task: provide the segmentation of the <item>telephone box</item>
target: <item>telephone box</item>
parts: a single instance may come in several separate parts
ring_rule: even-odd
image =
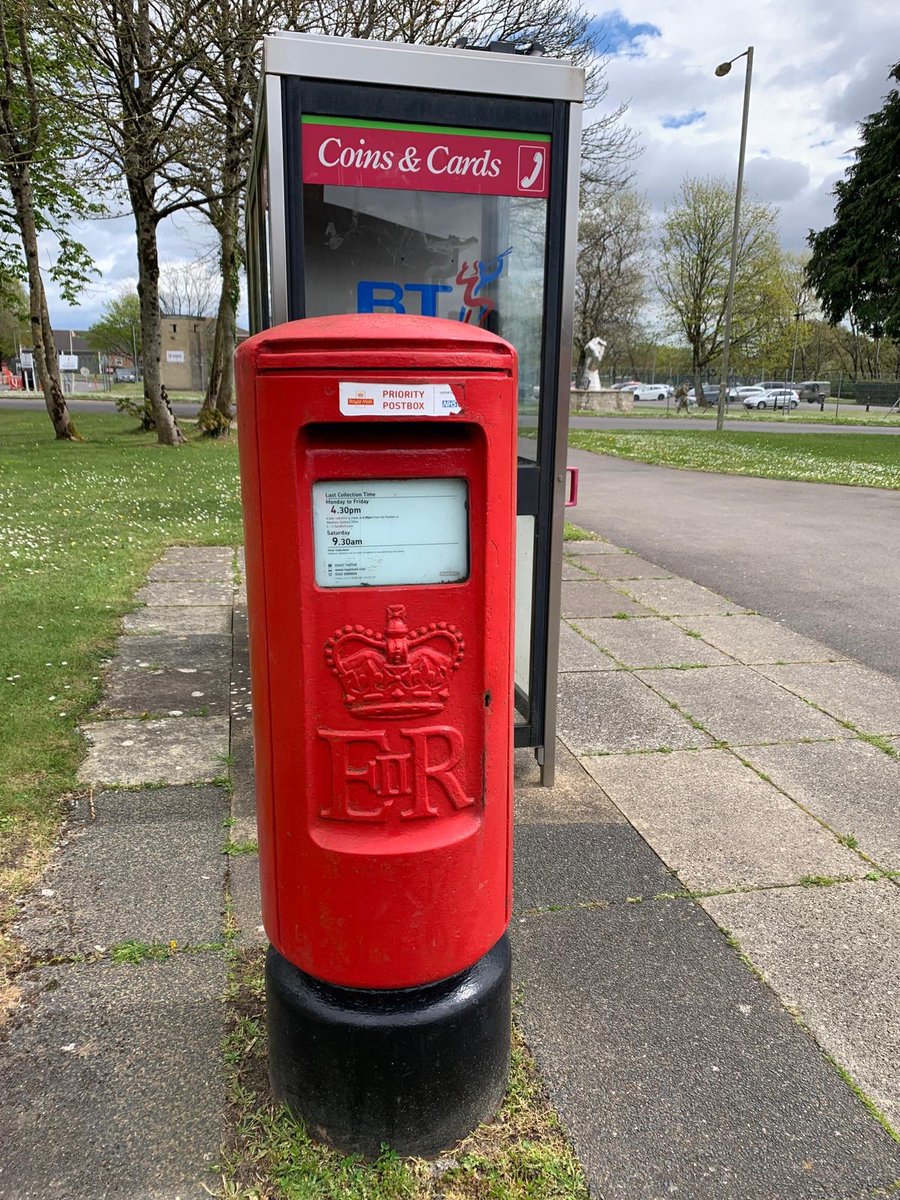
[[[516,355],[510,344],[475,326],[426,318],[353,315],[307,319],[273,328],[246,341],[237,352],[240,454],[245,527],[263,923],[271,944],[267,965],[270,1071],[276,1093],[321,1137],[346,1152],[376,1154],[383,1142],[402,1152],[435,1153],[460,1138],[497,1107],[506,1081],[509,1031],[509,952],[505,934],[511,911],[512,725]]]
[[[516,347],[519,365],[515,407],[518,432],[515,508],[517,548],[514,733],[515,745],[534,748],[545,784],[553,783],[562,548],[584,70],[567,62],[541,55],[537,47],[494,42],[483,50],[280,33],[264,39],[262,77],[247,194],[246,238],[251,331],[295,319],[339,313],[410,314],[448,319],[494,332]]]

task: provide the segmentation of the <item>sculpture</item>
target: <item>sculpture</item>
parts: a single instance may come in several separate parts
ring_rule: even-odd
[[[601,391],[601,386],[599,375],[599,368],[604,355],[607,344],[602,338],[595,337],[584,346],[584,359],[587,378],[586,391]]]

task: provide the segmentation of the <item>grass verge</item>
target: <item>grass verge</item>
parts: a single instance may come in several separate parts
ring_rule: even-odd
[[[847,426],[868,425],[900,429],[900,414],[888,414],[886,409],[868,412],[862,407],[848,415],[846,405],[842,414],[834,415],[834,401],[821,413],[816,405],[809,409],[803,406],[785,413],[782,409],[748,410],[740,406],[731,405],[725,415],[726,420],[753,423],[762,422],[792,424],[809,424]],[[717,414],[715,406],[704,409],[693,408],[686,412],[677,412],[674,401],[668,410],[661,407],[637,407],[631,411],[599,412],[591,410],[573,409],[570,415],[581,417],[627,419],[689,420],[699,422],[715,422]]]
[[[356,1157],[345,1157],[312,1141],[301,1124],[273,1105],[266,1076],[266,1037],[264,1017],[263,951],[236,956],[230,995],[230,1027],[225,1048],[230,1076],[229,1127],[216,1195],[236,1200],[429,1200],[587,1200],[588,1192],[582,1171],[564,1136],[526,1047],[515,1029],[510,1083],[504,1105],[494,1122],[481,1126],[451,1153],[434,1162],[385,1153],[373,1164]]]
[[[135,432],[133,419],[112,414],[77,416],[78,426],[88,440],[83,443],[57,443],[45,413],[0,411],[0,710],[0,928],[0,1023],[9,973],[17,966],[17,949],[5,933],[15,912],[14,898],[32,885],[54,847],[62,797],[77,788],[76,769],[85,749],[76,725],[100,694],[101,661],[112,649],[123,616],[150,563],[170,543],[234,544],[242,539],[235,441],[190,439],[179,449],[158,447],[154,436]]]
[[[709,472],[892,489],[900,489],[900,448],[894,438],[870,434],[824,434],[725,432],[711,436],[708,432],[674,431],[605,432],[596,430],[570,430],[570,445],[599,453],[671,467]]]

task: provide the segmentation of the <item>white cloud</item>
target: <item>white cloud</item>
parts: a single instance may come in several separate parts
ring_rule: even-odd
[[[755,48],[747,155],[747,183],[758,196],[779,206],[781,239],[789,249],[803,250],[809,228],[820,229],[832,219],[832,187],[847,167],[846,155],[858,142],[857,122],[879,107],[888,89],[887,72],[900,55],[900,9],[895,0],[860,0],[851,7],[842,0],[757,0],[752,4],[720,0],[592,0],[599,26],[610,29],[607,107],[630,99],[628,118],[645,150],[634,164],[636,187],[647,194],[657,215],[673,200],[685,175],[716,175],[735,179],[743,95],[744,59],[724,79],[713,76],[715,65],[740,53],[751,43]],[[87,290],[76,311],[69,310],[51,286],[49,296],[52,318],[65,328],[86,326],[97,317],[104,301],[136,282],[135,241],[131,217],[82,225],[78,233],[102,269],[103,279]],[[161,261],[193,260],[215,243],[208,226],[197,216],[182,215],[160,226]],[[671,120],[693,114],[704,114],[673,128]]]
[[[660,36],[640,40],[642,54],[611,57],[607,71],[609,87],[606,105],[630,99],[628,118],[645,150],[635,164],[635,185],[647,194],[657,213],[673,198],[684,175],[723,175],[733,180],[736,173],[746,60],[740,57],[724,79],[714,76],[714,66],[754,46],[746,173],[747,186],[759,197],[780,207],[780,233],[788,249],[803,250],[808,230],[826,225],[833,217],[832,187],[848,166],[845,155],[858,143],[857,122],[879,107],[888,89],[887,73],[900,54],[900,9],[893,1],[863,0],[850,10],[841,0],[759,0],[753,5],[738,5],[735,0],[619,0],[616,20],[657,27]],[[672,115],[702,112],[703,118],[676,128],[665,127]]]

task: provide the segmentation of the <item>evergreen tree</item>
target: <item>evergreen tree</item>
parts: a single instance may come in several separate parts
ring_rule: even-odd
[[[861,140],[854,162],[833,189],[837,198],[834,223],[818,233],[811,231],[808,240],[813,252],[807,268],[808,278],[820,301],[826,318],[834,325],[848,317],[855,328],[876,338],[900,339],[900,141],[900,92],[895,87],[886,98],[883,107],[860,123]],[[889,77],[900,84],[900,61],[889,72]]]

